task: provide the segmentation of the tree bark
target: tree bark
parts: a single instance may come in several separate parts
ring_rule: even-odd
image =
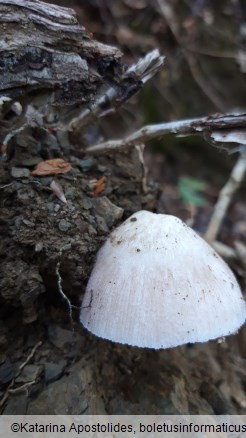
[[[64,8],[39,1],[9,0],[0,0],[0,42],[1,70],[0,90],[7,96],[24,100],[29,93],[37,92],[40,97],[49,90],[54,92],[53,103],[60,105],[72,105],[78,103],[90,101],[93,95],[102,84],[104,75],[100,75],[104,68],[113,64],[118,64],[122,55],[118,49],[97,42],[78,22],[72,9]]]

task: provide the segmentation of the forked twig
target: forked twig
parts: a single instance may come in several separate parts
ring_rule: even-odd
[[[30,353],[26,359],[20,366],[15,376],[7,388],[4,395],[0,401],[0,407],[2,407],[8,398],[9,394],[15,392],[19,390],[19,388],[16,388],[14,391],[12,388],[15,382],[17,377],[21,374],[21,372],[23,369],[33,357],[36,351],[42,344],[42,343],[40,340],[33,348]],[[25,387],[26,388],[31,385],[35,383],[35,381],[31,381],[33,382],[28,382],[24,385]]]

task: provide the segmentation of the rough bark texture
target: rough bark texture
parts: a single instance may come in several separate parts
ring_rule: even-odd
[[[16,1],[6,0],[0,2],[0,28],[1,38],[0,45],[1,61],[0,70],[1,74],[0,89],[7,95],[15,98],[19,96],[26,97],[30,93],[37,92],[43,100],[48,96],[43,94],[48,90],[54,92],[52,103],[64,105],[91,101],[93,94],[103,82],[101,74],[111,62],[116,64],[122,53],[117,49],[100,43],[92,39],[91,35],[87,33],[85,29],[78,24],[75,14],[71,9],[63,8],[38,1]]]
[[[97,94],[110,83],[118,83],[118,72],[122,70],[119,50],[96,42],[78,23],[72,10],[51,5],[38,1],[0,0],[0,63],[1,115],[2,163],[0,172],[1,224],[0,256],[1,260],[0,295],[1,309],[0,343],[3,351],[0,362],[1,408],[4,414],[24,414],[139,413],[193,413],[234,413],[236,408],[228,394],[226,383],[230,384],[230,364],[227,359],[227,367],[223,367],[223,354],[230,351],[228,343],[219,345],[214,343],[205,352],[200,346],[179,348],[169,351],[142,350],[113,344],[96,338],[86,332],[78,322],[78,310],[75,306],[70,319],[68,302],[64,297],[63,292],[73,305],[79,307],[86,282],[93,265],[96,252],[113,226],[123,218],[140,209],[155,210],[156,190],[145,187],[141,148],[136,147],[95,159],[85,155],[82,138],[64,131],[47,129],[50,113],[58,123],[71,118],[71,111],[81,110],[81,104],[93,104]],[[72,163],[72,170],[65,175],[38,177],[31,173],[37,162],[58,157]],[[53,180],[60,183],[67,200],[66,204],[60,201],[49,186]],[[236,394],[239,403],[241,386],[235,382]],[[102,176],[105,186],[100,193],[98,189]],[[225,384],[221,384],[222,372]],[[60,109],[55,114],[54,107]],[[208,373],[206,363],[210,364]]]

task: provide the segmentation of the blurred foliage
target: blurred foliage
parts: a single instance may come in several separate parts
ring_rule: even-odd
[[[207,202],[204,196],[202,196],[199,192],[203,191],[206,187],[206,185],[203,181],[193,178],[189,176],[181,176],[178,181],[178,191],[181,198],[184,203],[190,203],[197,207],[204,207],[207,203]]]

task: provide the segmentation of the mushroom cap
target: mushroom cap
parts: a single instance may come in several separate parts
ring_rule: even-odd
[[[187,343],[204,342],[234,333],[246,321],[246,304],[234,275],[227,265],[209,244],[178,218],[170,215],[156,214],[139,210],[112,232],[98,253],[95,265],[88,283],[82,304],[80,319],[83,325],[95,335],[112,341],[131,345],[158,349],[173,347]]]

